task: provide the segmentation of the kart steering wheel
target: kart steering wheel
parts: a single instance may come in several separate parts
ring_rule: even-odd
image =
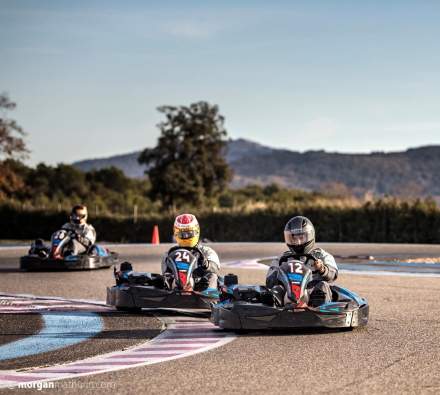
[[[319,260],[319,258],[316,258],[314,255],[310,254],[294,254],[291,256],[295,259],[301,260],[298,258],[305,257],[308,259],[306,260],[311,259],[315,262]]]

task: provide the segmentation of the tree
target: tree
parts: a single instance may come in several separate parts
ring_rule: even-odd
[[[11,158],[26,157],[29,152],[26,146],[24,139],[25,133],[21,127],[17,124],[15,120],[9,119],[7,116],[7,112],[15,109],[16,105],[14,102],[11,102],[6,94],[0,94],[0,157],[5,156]]]
[[[88,187],[86,183],[86,178],[85,173],[70,165],[63,164],[59,164],[55,167],[49,166],[43,163],[39,163],[36,168],[31,170],[26,180],[27,185],[35,194],[47,196],[50,199],[66,197],[77,198],[84,198],[88,196]]]
[[[184,106],[175,107],[171,106],[162,106],[157,109],[166,116],[166,120],[158,125],[161,132],[157,146],[152,149],[145,149],[139,156],[139,163],[147,165],[146,173],[149,177],[151,184],[150,196],[154,199],[160,199],[164,205],[169,208],[178,205],[199,205],[207,198],[212,198],[218,195],[227,185],[231,178],[231,172],[223,156],[227,133],[224,127],[224,117],[219,114],[218,106],[202,101],[192,104],[188,107]]]
[[[115,191],[119,193],[123,193],[131,188],[131,179],[126,176],[122,170],[113,166],[108,167],[97,170],[92,170],[86,174],[86,181],[92,186],[96,186],[96,184],[100,184],[107,189]]]
[[[26,189],[25,180],[28,172],[28,168],[21,162],[13,159],[7,159],[0,163],[0,201],[6,197],[10,198],[13,197],[20,197],[24,194]]]

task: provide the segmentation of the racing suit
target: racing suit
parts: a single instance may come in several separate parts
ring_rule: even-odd
[[[203,245],[199,243],[199,244],[192,248],[188,247],[183,247],[175,246],[170,249],[164,256],[162,260],[162,275],[166,272],[167,267],[166,260],[169,254],[173,251],[180,249],[185,249],[189,251],[197,257],[198,261],[198,265],[193,274],[195,278],[203,278],[207,280],[208,284],[208,288],[217,289],[219,270],[220,272],[220,263],[219,258],[217,254],[211,247]]]
[[[77,255],[81,253],[87,252],[90,248],[96,241],[96,232],[93,226],[89,224],[73,224],[69,222],[64,224],[61,229],[65,230],[73,234],[72,239],[67,246],[67,251],[72,255]]]
[[[332,301],[332,293],[329,283],[336,280],[338,273],[338,268],[333,256],[321,248],[315,248],[308,254],[323,262],[324,270],[322,274],[315,268],[313,259],[309,257],[300,254],[296,254],[290,251],[286,251],[281,257],[275,259],[272,263],[267,274],[266,281],[266,287],[271,288],[277,284],[277,272],[275,269],[285,262],[293,259],[302,261],[312,272],[312,277],[307,286],[309,297],[309,303],[311,306],[315,306]]]

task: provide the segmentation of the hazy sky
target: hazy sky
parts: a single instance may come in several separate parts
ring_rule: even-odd
[[[124,153],[154,145],[159,133],[156,125],[161,118],[155,107],[161,105],[185,105],[198,100],[207,100],[220,106],[230,136],[247,138],[267,145],[303,151],[313,149],[348,152],[388,151],[429,144],[440,144],[440,1],[309,1],[156,1],[0,1],[0,92],[6,92],[19,106],[11,115],[29,133],[28,140],[32,153],[30,163],[41,161],[53,163]]]

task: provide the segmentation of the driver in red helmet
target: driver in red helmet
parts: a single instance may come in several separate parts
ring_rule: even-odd
[[[196,217],[192,214],[181,214],[175,218],[173,230],[173,234],[177,244],[176,246],[172,247],[164,257],[162,261],[162,272],[164,275],[166,268],[166,257],[173,251],[180,248],[187,249],[198,258],[198,266],[194,272],[194,276],[206,279],[208,285],[207,290],[213,289],[211,290],[217,289],[218,278],[220,267],[220,262],[217,253],[210,247],[204,245],[199,241],[200,235],[200,228]]]

